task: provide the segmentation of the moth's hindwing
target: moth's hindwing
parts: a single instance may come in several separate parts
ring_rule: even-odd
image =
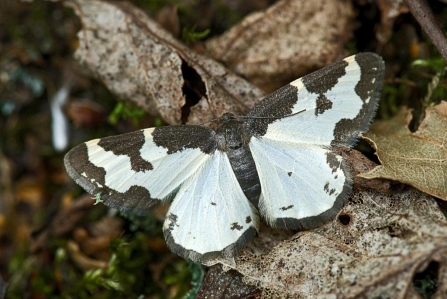
[[[170,127],[152,128],[121,135],[89,141],[73,148],[65,157],[65,165],[68,173],[79,185],[111,207],[143,215],[154,206],[163,201],[174,198],[164,225],[165,237],[171,250],[186,258],[204,262],[210,259],[222,257],[226,258],[235,254],[236,250],[244,246],[256,232],[258,227],[258,215],[246,198],[238,184],[225,153],[216,151],[217,144],[214,131],[208,128],[196,126],[172,126]]]
[[[331,146],[353,146],[361,135],[368,127],[377,109],[384,72],[384,64],[380,56],[372,53],[361,53],[329,66],[294,81],[261,100],[248,115],[244,128],[248,135],[252,136],[249,144],[256,166],[261,183],[262,194],[259,203],[262,215],[272,225],[297,229],[314,227],[328,220],[336,214],[348,197],[351,186],[349,171],[341,157],[331,152]],[[255,117],[272,117],[263,120]]]
[[[259,224],[257,212],[244,194],[238,182],[232,169],[226,153],[217,150],[207,161],[198,172],[186,181],[180,188],[168,211],[163,230],[169,247],[180,256],[204,263],[219,258],[230,258],[250,240],[257,232]]]

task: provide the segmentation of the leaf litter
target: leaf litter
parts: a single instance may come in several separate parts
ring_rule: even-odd
[[[426,115],[416,132],[412,133],[408,127],[412,119],[411,110],[406,108],[400,110],[397,115],[390,120],[377,122],[372,125],[370,130],[364,137],[376,150],[376,154],[382,164],[370,171],[359,176],[366,179],[377,178],[389,179],[410,185],[420,190],[443,200],[447,200],[447,102],[443,101],[439,104],[426,110]]]
[[[261,298],[421,298],[413,286],[413,276],[425,269],[429,262],[433,261],[440,264],[439,277],[446,277],[447,231],[447,222],[434,199],[414,189],[410,189],[390,195],[385,195],[375,191],[355,191],[347,204],[333,222],[312,231],[300,232],[291,238],[280,243],[266,254],[259,254],[254,251],[252,246],[243,250],[236,258],[236,270],[243,275],[243,281],[250,285],[254,285],[263,290]],[[439,281],[439,288],[432,298],[444,298],[446,294],[445,280]],[[254,242],[260,242],[268,236],[262,233]]]
[[[303,1],[283,0],[276,3],[264,11],[253,13],[219,37],[214,38],[206,42],[207,49],[212,56],[222,62],[231,69],[247,78],[252,82],[266,91],[271,92],[284,85],[312,71],[332,63],[346,56],[345,45],[352,35],[354,14],[352,3],[348,1],[319,0],[313,1]]]
[[[259,89],[213,60],[195,52],[179,42],[141,10],[126,2],[113,2],[78,0],[67,0],[61,2],[73,8],[81,20],[82,28],[78,35],[80,43],[75,56],[80,63],[106,85],[113,93],[127,100],[132,101],[152,114],[160,114],[169,124],[194,123],[201,123],[220,116],[225,112],[230,111],[237,114],[244,114],[265,94]]]

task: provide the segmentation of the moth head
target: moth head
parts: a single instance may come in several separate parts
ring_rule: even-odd
[[[240,120],[235,114],[228,112],[222,115],[219,120],[220,123],[223,123],[231,121],[240,121]]]

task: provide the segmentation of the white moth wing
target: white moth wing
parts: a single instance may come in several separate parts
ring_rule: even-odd
[[[274,226],[299,229],[315,227],[333,218],[348,197],[352,184],[348,168],[341,157],[331,152],[331,146],[353,146],[362,132],[367,129],[377,108],[384,71],[383,61],[379,56],[371,53],[364,53],[353,56],[294,81],[268,96],[257,104],[248,115],[248,119],[244,125],[247,132],[252,136],[249,145],[255,162],[261,185],[260,210],[265,219]]]
[[[258,229],[258,219],[257,212],[244,194],[234,174],[226,154],[216,150],[213,155],[209,156],[197,172],[183,183],[169,209],[163,228],[166,240],[171,250],[184,257],[204,263],[210,260],[233,257],[236,252],[243,247],[256,233]]]
[[[354,87],[361,82],[365,72],[356,60],[354,55],[343,60],[346,64],[338,78],[330,87],[322,87],[320,91],[312,85],[306,87],[306,77],[298,79],[289,84],[297,95],[297,100],[291,109],[290,114],[297,114],[278,119],[269,124],[267,134],[262,137],[282,141],[292,141],[300,144],[305,143],[327,145],[349,146],[353,145],[353,141],[358,139],[361,133],[370,122],[371,117],[377,108],[378,98],[377,88],[372,88],[363,99],[363,94],[359,94]],[[357,117],[365,121],[350,126],[348,134],[341,132],[341,143],[336,139],[337,127],[342,119],[352,120]],[[377,78],[374,73],[380,74],[378,65],[376,70],[372,70],[372,75],[368,76],[370,86],[381,86],[381,77]]]
[[[257,212],[244,194],[231,167],[227,154],[217,149],[216,132],[208,128],[195,126],[175,126],[169,127],[153,128],[90,141],[73,148],[65,157],[66,168],[71,177],[87,191],[104,201],[107,205],[115,208],[140,214],[144,214],[156,204],[174,198],[164,225],[165,238],[170,249],[185,258],[204,263],[212,260],[232,258],[257,232],[259,222]]]
[[[211,155],[213,145],[212,141],[209,149],[204,151],[200,144],[196,144],[193,140],[178,148],[174,148],[168,143],[172,138],[171,133],[180,136],[184,135],[188,138],[190,131],[198,130],[203,134],[202,138],[206,140],[213,140],[214,130],[193,126],[180,128],[184,131],[176,132],[176,127],[151,128],[126,134],[93,140],[79,145],[71,150],[65,157],[65,165],[70,176],[80,185],[90,193],[103,200],[106,204],[120,210],[129,211],[139,214],[144,214],[155,205],[165,200],[171,199],[183,182],[198,171]],[[166,135],[166,142],[154,140],[154,136]]]
[[[298,145],[292,142],[288,142],[254,138],[249,145],[253,154],[262,188],[262,192],[259,202],[259,210],[269,224],[276,227],[299,229],[315,227],[332,218],[343,205],[343,196],[347,196],[351,189],[350,185],[349,172],[345,172],[345,168],[340,157],[321,147],[305,144]],[[336,163],[333,168],[327,166],[328,157]]]
[[[174,191],[203,164],[207,157],[198,149],[188,149],[169,155],[167,153],[167,149],[160,147],[154,146],[150,134],[151,129],[146,129],[145,134],[147,137],[145,144],[142,148],[140,153],[142,158],[151,163],[154,169],[151,171],[136,171],[132,169],[130,158],[125,155],[116,155],[98,145],[98,140],[87,142],[88,151],[91,163],[99,167],[104,168],[105,172],[104,183],[108,186],[113,186],[113,189],[121,193],[125,193],[133,186],[138,186],[146,188],[150,193],[152,198],[162,199],[169,198],[169,195]],[[100,183],[96,182],[92,178],[92,182],[96,183],[98,187],[102,187]]]

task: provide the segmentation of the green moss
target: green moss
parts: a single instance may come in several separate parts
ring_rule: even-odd
[[[182,32],[182,40],[188,45],[192,44],[197,41],[205,39],[210,33],[210,29],[206,29],[206,30],[199,32],[195,32],[195,26],[190,29],[183,27]]]
[[[135,123],[133,124],[138,124],[138,123],[145,114],[145,111],[141,108],[127,101],[126,102],[122,101],[119,101],[116,105],[114,109],[111,113],[108,118],[108,120],[111,124],[115,124],[121,119],[125,120],[130,119]]]

